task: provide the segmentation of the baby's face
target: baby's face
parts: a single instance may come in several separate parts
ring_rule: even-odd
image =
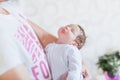
[[[71,25],[67,25],[62,27],[58,30],[58,38],[62,40],[62,42],[63,40],[65,44],[66,43],[71,44],[76,38],[80,33],[80,29],[77,25],[73,24],[69,24]]]

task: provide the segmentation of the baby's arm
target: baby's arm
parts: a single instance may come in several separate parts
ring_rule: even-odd
[[[82,61],[82,66],[83,66],[82,70],[83,80],[90,80],[91,77],[90,76],[86,67],[85,63],[83,62]],[[67,72],[65,73],[61,76],[60,80],[66,80],[68,73]]]
[[[66,78],[66,80],[80,80],[81,79],[82,71],[82,59],[78,49],[76,48],[72,48],[66,52],[68,53],[68,59],[67,57],[68,61],[68,69],[67,73],[64,74],[67,74],[60,77],[68,76]],[[64,79],[64,78],[63,77],[63,79]]]

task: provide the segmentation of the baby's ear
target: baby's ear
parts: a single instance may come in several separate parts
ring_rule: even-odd
[[[78,46],[78,45],[74,40],[72,44],[74,46]]]

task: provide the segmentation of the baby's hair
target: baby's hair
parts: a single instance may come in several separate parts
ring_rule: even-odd
[[[86,37],[84,29],[79,25],[76,25],[80,28],[81,34],[76,37],[75,41],[78,45],[77,48],[80,49],[82,48],[85,43],[86,39]]]

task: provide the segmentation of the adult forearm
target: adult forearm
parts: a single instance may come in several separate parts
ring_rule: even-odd
[[[21,64],[22,65],[19,65],[16,67],[6,72],[2,75],[0,75],[0,80],[31,80],[29,75],[28,74],[28,73],[25,67]]]
[[[42,28],[33,22],[29,20],[28,21],[29,23],[32,27],[37,36],[43,47],[44,47],[49,43],[56,41],[57,38],[53,35]]]

